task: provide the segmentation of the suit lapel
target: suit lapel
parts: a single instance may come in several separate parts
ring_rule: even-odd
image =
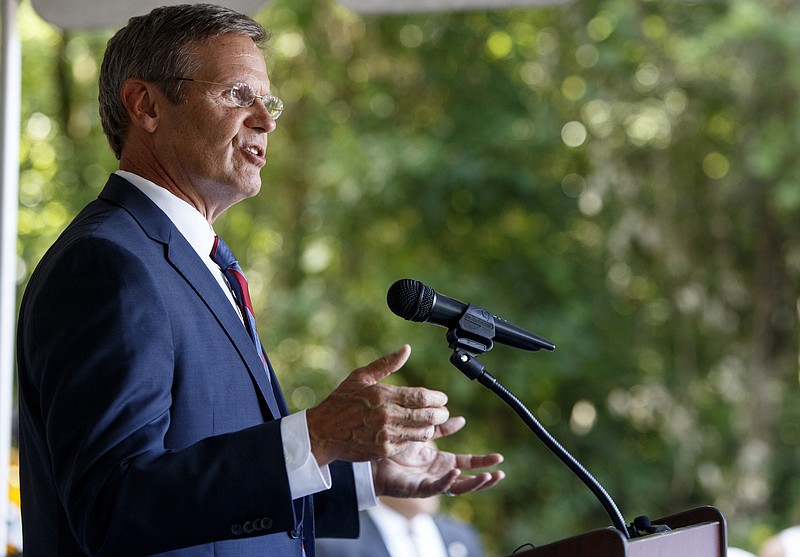
[[[282,413],[267,374],[244,326],[217,282],[191,246],[163,212],[145,195],[134,186],[119,176],[112,175],[99,197],[123,208],[133,216],[151,239],[166,246],[166,260],[191,286],[214,316],[240,355],[274,418],[280,417]]]

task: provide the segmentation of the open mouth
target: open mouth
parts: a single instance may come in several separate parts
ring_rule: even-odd
[[[266,161],[265,158],[265,148],[258,145],[248,145],[242,147],[241,150],[248,155],[252,163],[253,163],[260,167],[264,165]]]

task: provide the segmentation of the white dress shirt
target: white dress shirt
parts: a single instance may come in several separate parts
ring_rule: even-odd
[[[800,527],[794,526],[781,531],[779,535],[784,551],[785,557],[796,557],[800,556]]]
[[[449,557],[444,541],[431,515],[423,513],[409,519],[385,505],[379,505],[366,510],[375,524],[391,557]]]
[[[200,257],[225,293],[241,318],[241,312],[223,272],[210,256],[216,234],[211,225],[195,207],[174,195],[166,189],[130,172],[120,170],[115,173],[132,183],[164,212]],[[281,433],[283,440],[283,447],[291,493],[295,499],[331,488],[331,477],[328,465],[320,467],[312,454],[305,410],[296,413],[285,417],[281,421]],[[360,511],[377,505],[372,478],[370,462],[363,463],[353,463],[355,475],[356,492]]]

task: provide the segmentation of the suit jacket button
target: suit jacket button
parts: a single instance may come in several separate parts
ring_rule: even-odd
[[[244,523],[243,528],[244,533],[250,534],[254,532],[255,530],[253,524],[253,522],[249,521],[248,521]]]
[[[271,518],[265,517],[260,520],[260,525],[263,530],[269,530],[271,529],[273,525],[273,521]]]
[[[244,532],[243,531],[242,525],[238,524],[233,524],[231,527],[231,532],[235,535],[240,535]]]

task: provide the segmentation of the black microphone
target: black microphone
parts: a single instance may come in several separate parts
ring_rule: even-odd
[[[481,337],[528,351],[555,350],[555,344],[493,315],[484,309],[448,297],[438,293],[423,283],[410,279],[402,279],[395,282],[387,291],[387,303],[392,312],[406,320],[432,323],[449,329],[462,328]]]

